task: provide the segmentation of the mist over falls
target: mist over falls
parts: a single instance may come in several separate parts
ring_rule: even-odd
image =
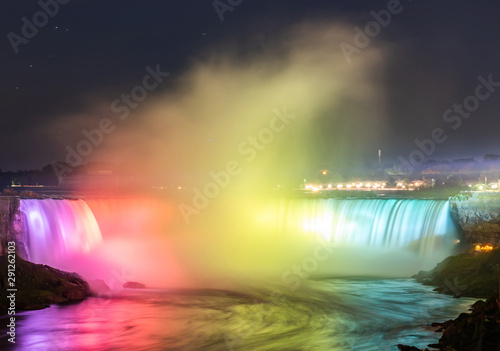
[[[52,142],[62,145],[60,154],[56,157],[73,167],[94,161],[111,162],[121,165],[124,172],[134,174],[141,184],[167,185],[172,184],[192,188],[200,188],[210,180],[209,173],[225,169],[229,161],[236,160],[242,168],[241,174],[231,179],[231,186],[224,191],[233,191],[240,187],[261,189],[279,183],[295,184],[309,172],[327,161],[337,168],[372,157],[373,146],[385,129],[383,80],[384,64],[384,48],[376,45],[366,48],[361,57],[349,64],[338,48],[340,43],[350,39],[351,28],[343,25],[305,22],[276,34],[266,40],[256,40],[250,45],[256,49],[241,52],[238,43],[227,42],[205,51],[190,60],[186,69],[165,78],[164,86],[149,94],[145,100],[134,102],[126,115],[109,110],[113,100],[103,102],[102,94],[88,95],[83,103],[84,111],[59,116],[49,128],[68,132],[59,136]],[[275,120],[277,110],[296,117],[283,123]],[[159,67],[163,71],[168,72],[169,67]],[[104,123],[108,128],[99,128]]]
[[[428,269],[453,252],[456,246],[457,231],[449,213],[447,201],[433,200],[360,199],[356,200],[324,199],[272,199],[248,202],[243,209],[244,200],[229,206],[211,206],[193,225],[186,225],[174,205],[157,198],[62,200],[21,200],[21,208],[24,218],[24,231],[30,258],[33,262],[47,264],[63,269],[76,271],[89,278],[98,278],[113,282],[117,288],[127,280],[139,280],[152,287],[216,287],[242,281],[258,281],[272,278],[292,287],[298,284],[300,279],[321,275],[408,276],[422,269]]]

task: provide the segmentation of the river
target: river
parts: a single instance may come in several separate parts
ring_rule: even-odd
[[[428,343],[436,343],[440,335],[427,326],[432,322],[450,319],[467,310],[474,300],[465,298],[457,299],[433,292],[431,287],[421,285],[410,279],[343,278],[307,280],[295,291],[272,285],[234,290],[117,290],[71,305],[56,305],[43,310],[17,313],[16,345],[8,345],[5,331],[1,341],[2,349],[21,350],[66,350],[70,351],[139,350],[250,350],[254,351],[289,350],[378,350],[396,350],[398,342],[424,348]],[[2,318],[2,326],[8,322]]]

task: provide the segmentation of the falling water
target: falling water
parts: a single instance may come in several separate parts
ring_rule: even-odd
[[[66,259],[76,254],[87,253],[102,242],[102,238],[99,226],[92,212],[84,200],[61,200],[45,199],[43,200],[21,200],[20,209],[24,215],[25,231],[28,243],[29,259],[36,263],[52,263],[62,259]]]
[[[435,200],[361,199],[353,200],[329,199],[301,199],[288,201],[282,200],[277,209],[281,212],[278,219],[282,226],[281,230],[286,232],[300,229],[303,234],[310,235],[319,235],[328,241],[343,246],[377,247],[382,248],[394,248],[403,247],[414,243],[418,245],[420,253],[425,254],[433,250],[436,239],[445,238],[452,240],[456,239],[457,231],[449,212],[449,201]]]
[[[184,225],[174,206],[160,199],[120,199],[58,200],[21,200],[21,211],[24,212],[30,259],[34,262],[54,265],[59,268],[79,270],[77,265],[59,264],[71,262],[78,255],[113,264],[144,272],[141,277],[156,283],[182,279],[180,271],[187,266],[199,271],[201,267],[206,271],[194,280],[199,282],[202,277],[223,275],[231,271],[235,278],[248,277],[258,279],[265,275],[280,275],[293,264],[302,260],[313,252],[319,238],[337,249],[322,268],[314,272],[322,274],[408,276],[421,269],[428,269],[452,253],[457,239],[457,231],[449,212],[448,202],[439,200],[363,199],[282,199],[247,205],[245,209],[236,206],[222,209],[225,213],[206,213],[207,217],[219,219],[188,226]],[[80,262],[79,266],[91,267]]]

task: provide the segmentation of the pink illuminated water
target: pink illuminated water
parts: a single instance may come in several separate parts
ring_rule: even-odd
[[[89,279],[102,279],[115,288],[119,288],[128,280],[139,280],[149,286],[188,287],[188,274],[182,272],[181,259],[177,257],[174,239],[169,226],[171,209],[167,202],[151,198],[111,198],[113,199],[63,200],[46,199],[42,200],[21,200],[20,209],[25,218],[24,229],[27,239],[28,252],[30,261],[37,263],[47,264],[60,269],[77,272]]]
[[[30,261],[37,263],[55,263],[60,260],[70,258],[74,255],[85,254],[101,244],[102,240],[101,231],[93,213],[85,201],[81,200],[60,200],[47,199],[43,200],[21,200],[20,209],[25,215],[26,224],[25,228],[28,244]]]

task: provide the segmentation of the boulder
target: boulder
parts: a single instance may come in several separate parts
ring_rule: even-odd
[[[137,282],[127,282],[123,284],[124,289],[125,288],[136,289],[142,289],[146,287],[145,284]]]
[[[100,279],[95,279],[91,280],[87,280],[88,284],[89,284],[90,290],[93,295],[100,295],[109,292],[110,290],[109,286],[102,280]]]

